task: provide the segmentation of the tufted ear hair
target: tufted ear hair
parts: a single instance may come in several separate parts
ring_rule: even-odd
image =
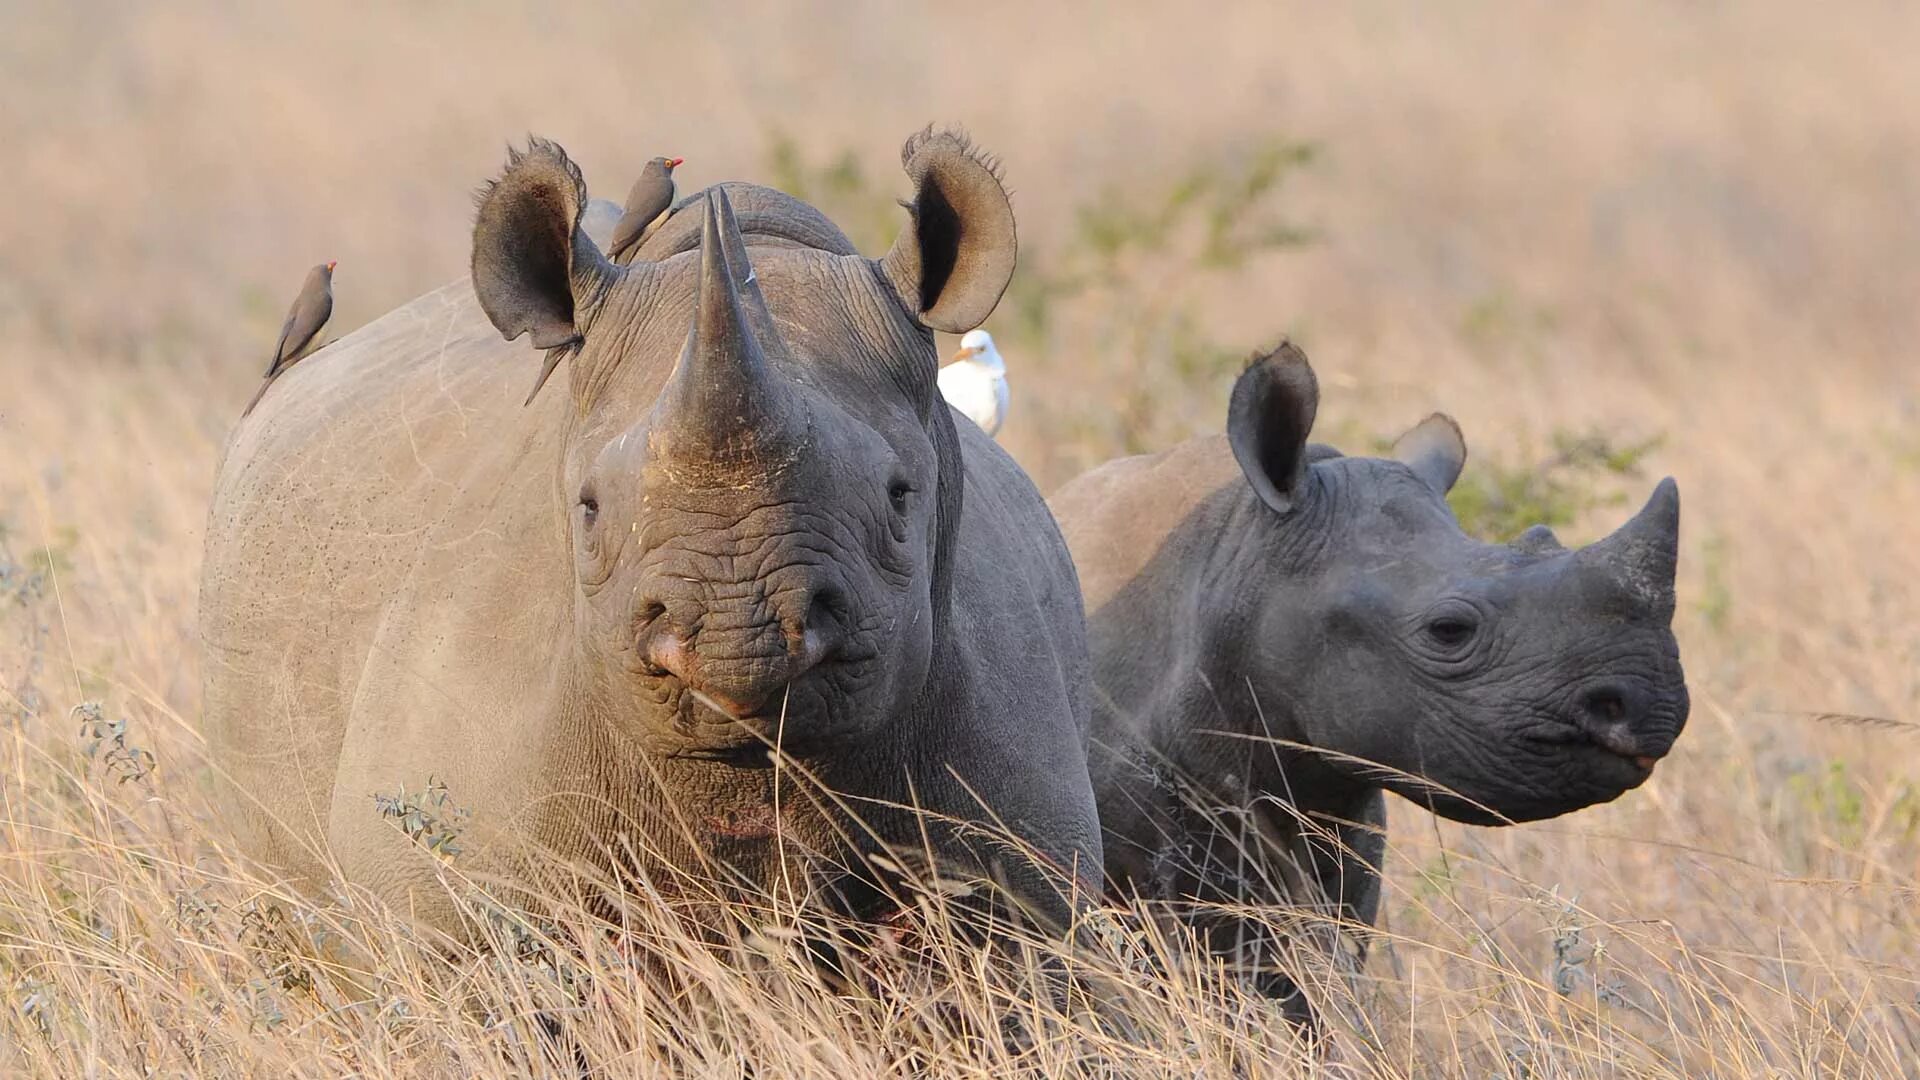
[[[1406,432],[1394,443],[1391,452],[1392,458],[1406,465],[1435,492],[1444,497],[1455,483],[1463,470],[1467,455],[1467,448],[1459,425],[1450,417],[1441,413],[1434,413]]]
[[[994,160],[978,152],[963,135],[928,128],[908,139],[902,149],[902,165],[915,186],[913,199],[905,204],[910,220],[880,264],[881,271],[919,322],[930,329],[958,334],[980,325],[994,309],[1010,280],[1018,254],[1014,217]]]
[[[1236,381],[1230,400],[1227,433],[1230,446],[1254,492],[1271,508],[1282,514],[1292,511],[1304,492],[1310,455],[1308,440],[1317,412],[1318,382],[1303,351],[1285,340],[1271,352],[1256,355]]]
[[[589,200],[581,172],[556,143],[533,137],[524,153],[511,148],[503,174],[480,191],[470,267],[475,295],[488,318],[508,341],[529,333],[536,349],[555,349],[580,345],[590,314],[618,274],[580,227]]]

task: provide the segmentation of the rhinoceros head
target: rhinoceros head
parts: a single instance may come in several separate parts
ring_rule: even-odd
[[[555,145],[536,141],[483,195],[474,237],[473,282],[483,310],[509,340],[529,332],[535,345],[567,357],[569,406],[556,521],[573,549],[581,643],[605,694],[640,718],[639,736],[650,749],[721,757],[781,740],[789,751],[865,736],[911,707],[923,690],[950,589],[946,563],[962,491],[957,436],[936,392],[932,330],[965,331],[989,314],[1012,273],[1015,243],[1011,208],[993,169],[960,138],[926,132],[909,141],[902,157],[916,188],[906,230],[884,259],[864,259],[818,211],[779,193],[745,184],[714,187],[684,200],[631,266],[613,266],[579,227],[588,198],[578,170]]]
[[[1679,521],[1678,491],[1670,478],[1661,482],[1644,508],[1616,532],[1582,550],[1568,551],[1540,526],[1506,546],[1478,542],[1465,534],[1444,498],[1464,466],[1466,446],[1452,420],[1436,414],[1400,438],[1390,458],[1349,457],[1307,442],[1317,408],[1317,383],[1303,354],[1286,345],[1250,365],[1233,390],[1228,439],[1258,500],[1253,530],[1267,575],[1253,604],[1251,646],[1266,709],[1290,712],[1301,738],[1404,795],[1457,819],[1481,824],[1552,816],[1613,798],[1643,782],[1680,733],[1690,706],[1671,624]]]

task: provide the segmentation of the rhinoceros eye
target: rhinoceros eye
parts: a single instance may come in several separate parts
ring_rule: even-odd
[[[1457,650],[1471,641],[1477,629],[1477,623],[1469,617],[1458,613],[1444,613],[1432,617],[1426,624],[1425,633],[1434,644],[1448,650]]]
[[[888,494],[893,512],[897,515],[905,515],[908,509],[909,498],[914,488],[904,480],[894,480],[889,487]]]
[[[582,491],[579,501],[585,526],[589,528],[593,527],[597,521],[599,506],[597,499],[591,491]]]

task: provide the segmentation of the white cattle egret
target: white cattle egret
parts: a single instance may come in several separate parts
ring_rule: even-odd
[[[990,334],[983,329],[973,329],[962,337],[959,350],[948,364],[938,371],[938,388],[945,399],[990,436],[995,436],[1003,423],[1009,405],[1009,392],[1004,362]]]

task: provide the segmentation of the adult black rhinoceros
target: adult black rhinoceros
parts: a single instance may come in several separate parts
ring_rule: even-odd
[[[1622,529],[1581,551],[1567,551],[1541,526],[1505,546],[1467,537],[1443,498],[1461,471],[1467,449],[1454,422],[1436,414],[1401,438],[1391,459],[1348,456],[1308,442],[1319,396],[1306,356],[1287,344],[1249,365],[1233,389],[1226,435],[1197,438],[1161,454],[1112,461],[1070,483],[1051,499],[1084,581],[1095,674],[1094,773],[1113,887],[1152,899],[1329,906],[1349,921],[1369,924],[1377,911],[1385,788],[1456,819],[1484,825],[1554,816],[1613,798],[1645,781],[1682,729],[1690,705],[1671,629],[1680,505],[1670,479]],[[1215,947],[1262,957],[1262,930],[1208,915]],[[1261,979],[1277,994],[1291,989],[1270,970]]]
[[[1012,209],[992,167],[960,137],[926,131],[906,142],[902,160],[915,188],[905,231],[885,258],[868,260],[817,210],[769,188],[729,183],[689,197],[628,267],[610,265],[579,225],[589,200],[579,171],[558,146],[535,139],[480,196],[471,275],[379,319],[300,367],[231,438],[213,500],[201,599],[207,661],[206,724],[215,760],[240,792],[238,822],[250,852],[317,882],[331,870],[450,928],[458,907],[434,881],[433,858],[376,811],[374,798],[439,782],[471,813],[458,864],[523,878],[557,861],[661,879],[667,867],[721,877],[743,892],[801,891],[870,915],[885,903],[846,871],[874,850],[908,848],[995,873],[1030,900],[1059,912],[1058,882],[1097,880],[1102,855],[1085,758],[1088,664],[1076,573],[1044,503],[1020,468],[969,424],[956,423],[936,392],[933,330],[963,332],[988,316],[1011,276],[1016,246]],[[528,333],[537,348],[567,350],[567,373],[524,406],[535,357],[510,341]]]

